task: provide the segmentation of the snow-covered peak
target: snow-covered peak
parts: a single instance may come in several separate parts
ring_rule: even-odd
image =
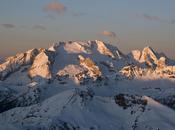
[[[54,44],[50,47],[49,48],[49,49],[47,50],[52,51],[56,52],[58,48],[61,43],[52,43]]]
[[[131,52],[131,53],[133,57],[136,61],[139,61],[141,57],[142,52],[139,50],[134,50],[132,51]]]
[[[86,58],[81,55],[78,56],[80,61],[80,65],[87,69],[90,76],[91,77],[95,79],[96,79],[102,75],[102,74],[98,66],[96,65],[95,64],[90,58]]]
[[[5,62],[0,65],[0,79],[5,79],[6,77],[7,76],[12,73],[19,69],[22,66],[32,64],[34,59],[35,59],[36,55],[40,52],[39,51],[38,49],[32,49],[28,51],[27,52],[18,54],[15,56],[14,56],[7,58]]]
[[[65,43],[64,48],[67,52],[68,53],[89,53],[90,51],[88,48],[87,44],[83,42],[67,42],[69,43]]]
[[[44,50],[41,51],[36,57],[29,71],[29,76],[32,78],[36,77],[39,78],[51,79],[52,78],[51,67],[52,63],[53,65],[54,57],[54,53],[50,51],[44,49]]]
[[[106,47],[104,42],[97,40],[95,40],[95,41],[97,45],[97,49],[101,54],[112,57],[113,58],[115,58],[114,54]]]
[[[149,47],[145,47],[142,52],[142,54],[140,58],[140,62],[151,62],[152,61],[156,64],[157,64],[158,58],[157,54],[156,53],[152,48],[148,46]]]
[[[25,53],[26,57],[25,60],[26,64],[31,64],[33,61],[35,57],[39,52],[38,53],[38,49],[32,49],[30,50]]]
[[[160,68],[162,68],[166,66],[166,58],[164,57],[160,57],[160,58],[157,63],[157,66]]]

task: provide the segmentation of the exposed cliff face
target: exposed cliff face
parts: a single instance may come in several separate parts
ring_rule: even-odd
[[[160,69],[161,69],[167,66],[166,63],[166,58],[165,57],[161,57],[158,61],[157,63],[157,67]]]
[[[139,78],[143,76],[144,75],[144,71],[140,68],[136,66],[130,65],[132,66],[127,66],[125,67],[121,70],[120,71],[121,73],[130,79],[132,79],[136,77]]]
[[[40,78],[51,79],[52,77],[52,73],[51,71],[52,65],[54,61],[54,53],[50,51],[44,49],[44,50],[41,51],[36,57],[29,71],[29,76],[32,78],[38,77]]]
[[[87,76],[88,70],[85,68],[78,65],[69,65],[67,66],[63,69],[58,72],[57,75],[57,76],[59,79],[60,80],[63,78],[69,78],[73,80],[75,83],[80,84],[82,81],[83,83],[84,78],[88,77]],[[65,79],[67,80],[69,79]]]
[[[97,46],[97,50],[103,55],[109,56],[110,57],[115,58],[114,54],[106,47],[104,42],[96,40],[95,43],[96,41]]]
[[[139,50],[135,50],[131,51],[131,54],[134,60],[139,61],[142,55],[142,52]]]
[[[39,50],[37,49],[33,49],[31,50],[30,50],[25,53],[17,54],[16,56],[10,57],[6,59],[6,62],[2,63],[0,66],[0,79],[3,80],[10,74],[18,70],[21,66],[28,65],[33,63],[33,61],[39,52]]]
[[[158,58],[158,57],[154,51],[151,47],[145,47],[142,52],[142,54],[140,58],[140,62],[146,62],[151,63],[152,62],[156,64],[157,64]]]
[[[132,64],[127,67],[124,67],[120,72],[127,76],[128,77],[133,77],[138,78],[136,77],[142,78],[142,77],[150,79],[157,78],[174,78],[175,76],[174,65],[172,65],[172,60],[171,60],[164,55],[156,52],[150,47],[146,47],[142,50],[144,51],[135,50],[130,53],[129,56],[133,62]],[[134,69],[137,68],[139,69]],[[139,72],[139,76],[138,74]]]
[[[128,66],[127,66],[120,70],[121,74],[122,74],[129,78],[130,79],[136,78],[137,80],[137,78],[142,79],[142,78],[145,79],[158,79],[162,78],[167,79],[174,79],[175,77],[175,66],[165,66],[167,65],[163,66],[165,65],[161,66],[157,66],[156,68],[145,68],[147,69],[138,66],[132,65]]]
[[[98,77],[100,77],[102,74],[98,66],[96,66],[94,62],[89,58],[84,58],[83,56],[79,55],[80,65],[87,69],[88,71],[89,76],[95,79]]]

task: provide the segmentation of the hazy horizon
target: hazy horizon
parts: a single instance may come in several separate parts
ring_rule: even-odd
[[[0,3],[0,57],[8,56],[34,48],[44,47],[47,48],[51,43],[62,41],[85,41],[98,39],[110,42],[119,48],[122,52],[127,53],[134,49],[142,49],[146,46],[150,46],[159,52],[164,52],[169,58],[175,59],[174,53],[175,45],[175,38],[173,34],[175,34],[175,18],[174,9],[175,1],[167,0],[168,1],[160,0],[158,2],[149,0],[123,0],[125,1],[113,0],[108,1],[104,0],[84,1],[79,0],[75,1],[61,0],[47,0],[37,1],[33,0],[27,1],[20,0],[16,1],[5,0],[1,0]]]

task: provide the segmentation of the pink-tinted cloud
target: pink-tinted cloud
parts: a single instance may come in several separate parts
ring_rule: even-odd
[[[44,7],[44,11],[49,12],[51,12],[60,13],[58,14],[63,13],[67,10],[65,9],[67,9],[66,6],[58,2],[53,2],[48,4]]]
[[[116,37],[116,33],[111,31],[104,31],[99,33],[100,35],[114,38]]]
[[[17,27],[13,24],[10,24],[6,23],[4,24],[0,24],[2,27],[7,28],[9,29]]]
[[[35,29],[40,30],[46,30],[46,27],[42,25],[35,25],[31,28]]]

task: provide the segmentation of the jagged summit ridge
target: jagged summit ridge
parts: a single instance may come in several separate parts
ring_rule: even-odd
[[[142,51],[138,50],[135,50],[131,51],[131,54],[135,60],[141,63],[146,62],[152,62],[156,64],[157,64],[158,58],[160,57],[159,54],[158,54],[150,47],[149,46],[145,47]]]
[[[97,40],[93,41],[83,42],[77,41],[61,42],[55,43],[47,49],[33,49],[28,51],[24,53],[18,54],[16,56],[7,58],[5,62],[0,65],[0,79],[3,80],[13,73],[19,70],[24,66],[27,66],[27,72],[29,77],[33,82],[36,78],[53,79],[57,76],[57,73],[69,65],[85,67],[87,69],[90,76],[94,79],[100,76],[110,75],[115,72],[119,72],[122,74],[133,77],[144,76],[150,74],[154,74],[154,78],[157,74],[159,78],[160,77],[169,77],[173,77],[175,72],[174,65],[169,65],[170,60],[166,57],[164,57],[160,54],[156,52],[150,47],[145,47],[142,51],[138,50],[133,50],[129,55],[125,55],[116,47],[112,45],[108,45],[102,41]],[[133,70],[135,70],[134,74],[130,75]],[[83,56],[84,60],[81,60]],[[133,69],[133,67],[139,69]],[[90,64],[92,66],[87,66]],[[88,61],[88,65],[87,64]]]

